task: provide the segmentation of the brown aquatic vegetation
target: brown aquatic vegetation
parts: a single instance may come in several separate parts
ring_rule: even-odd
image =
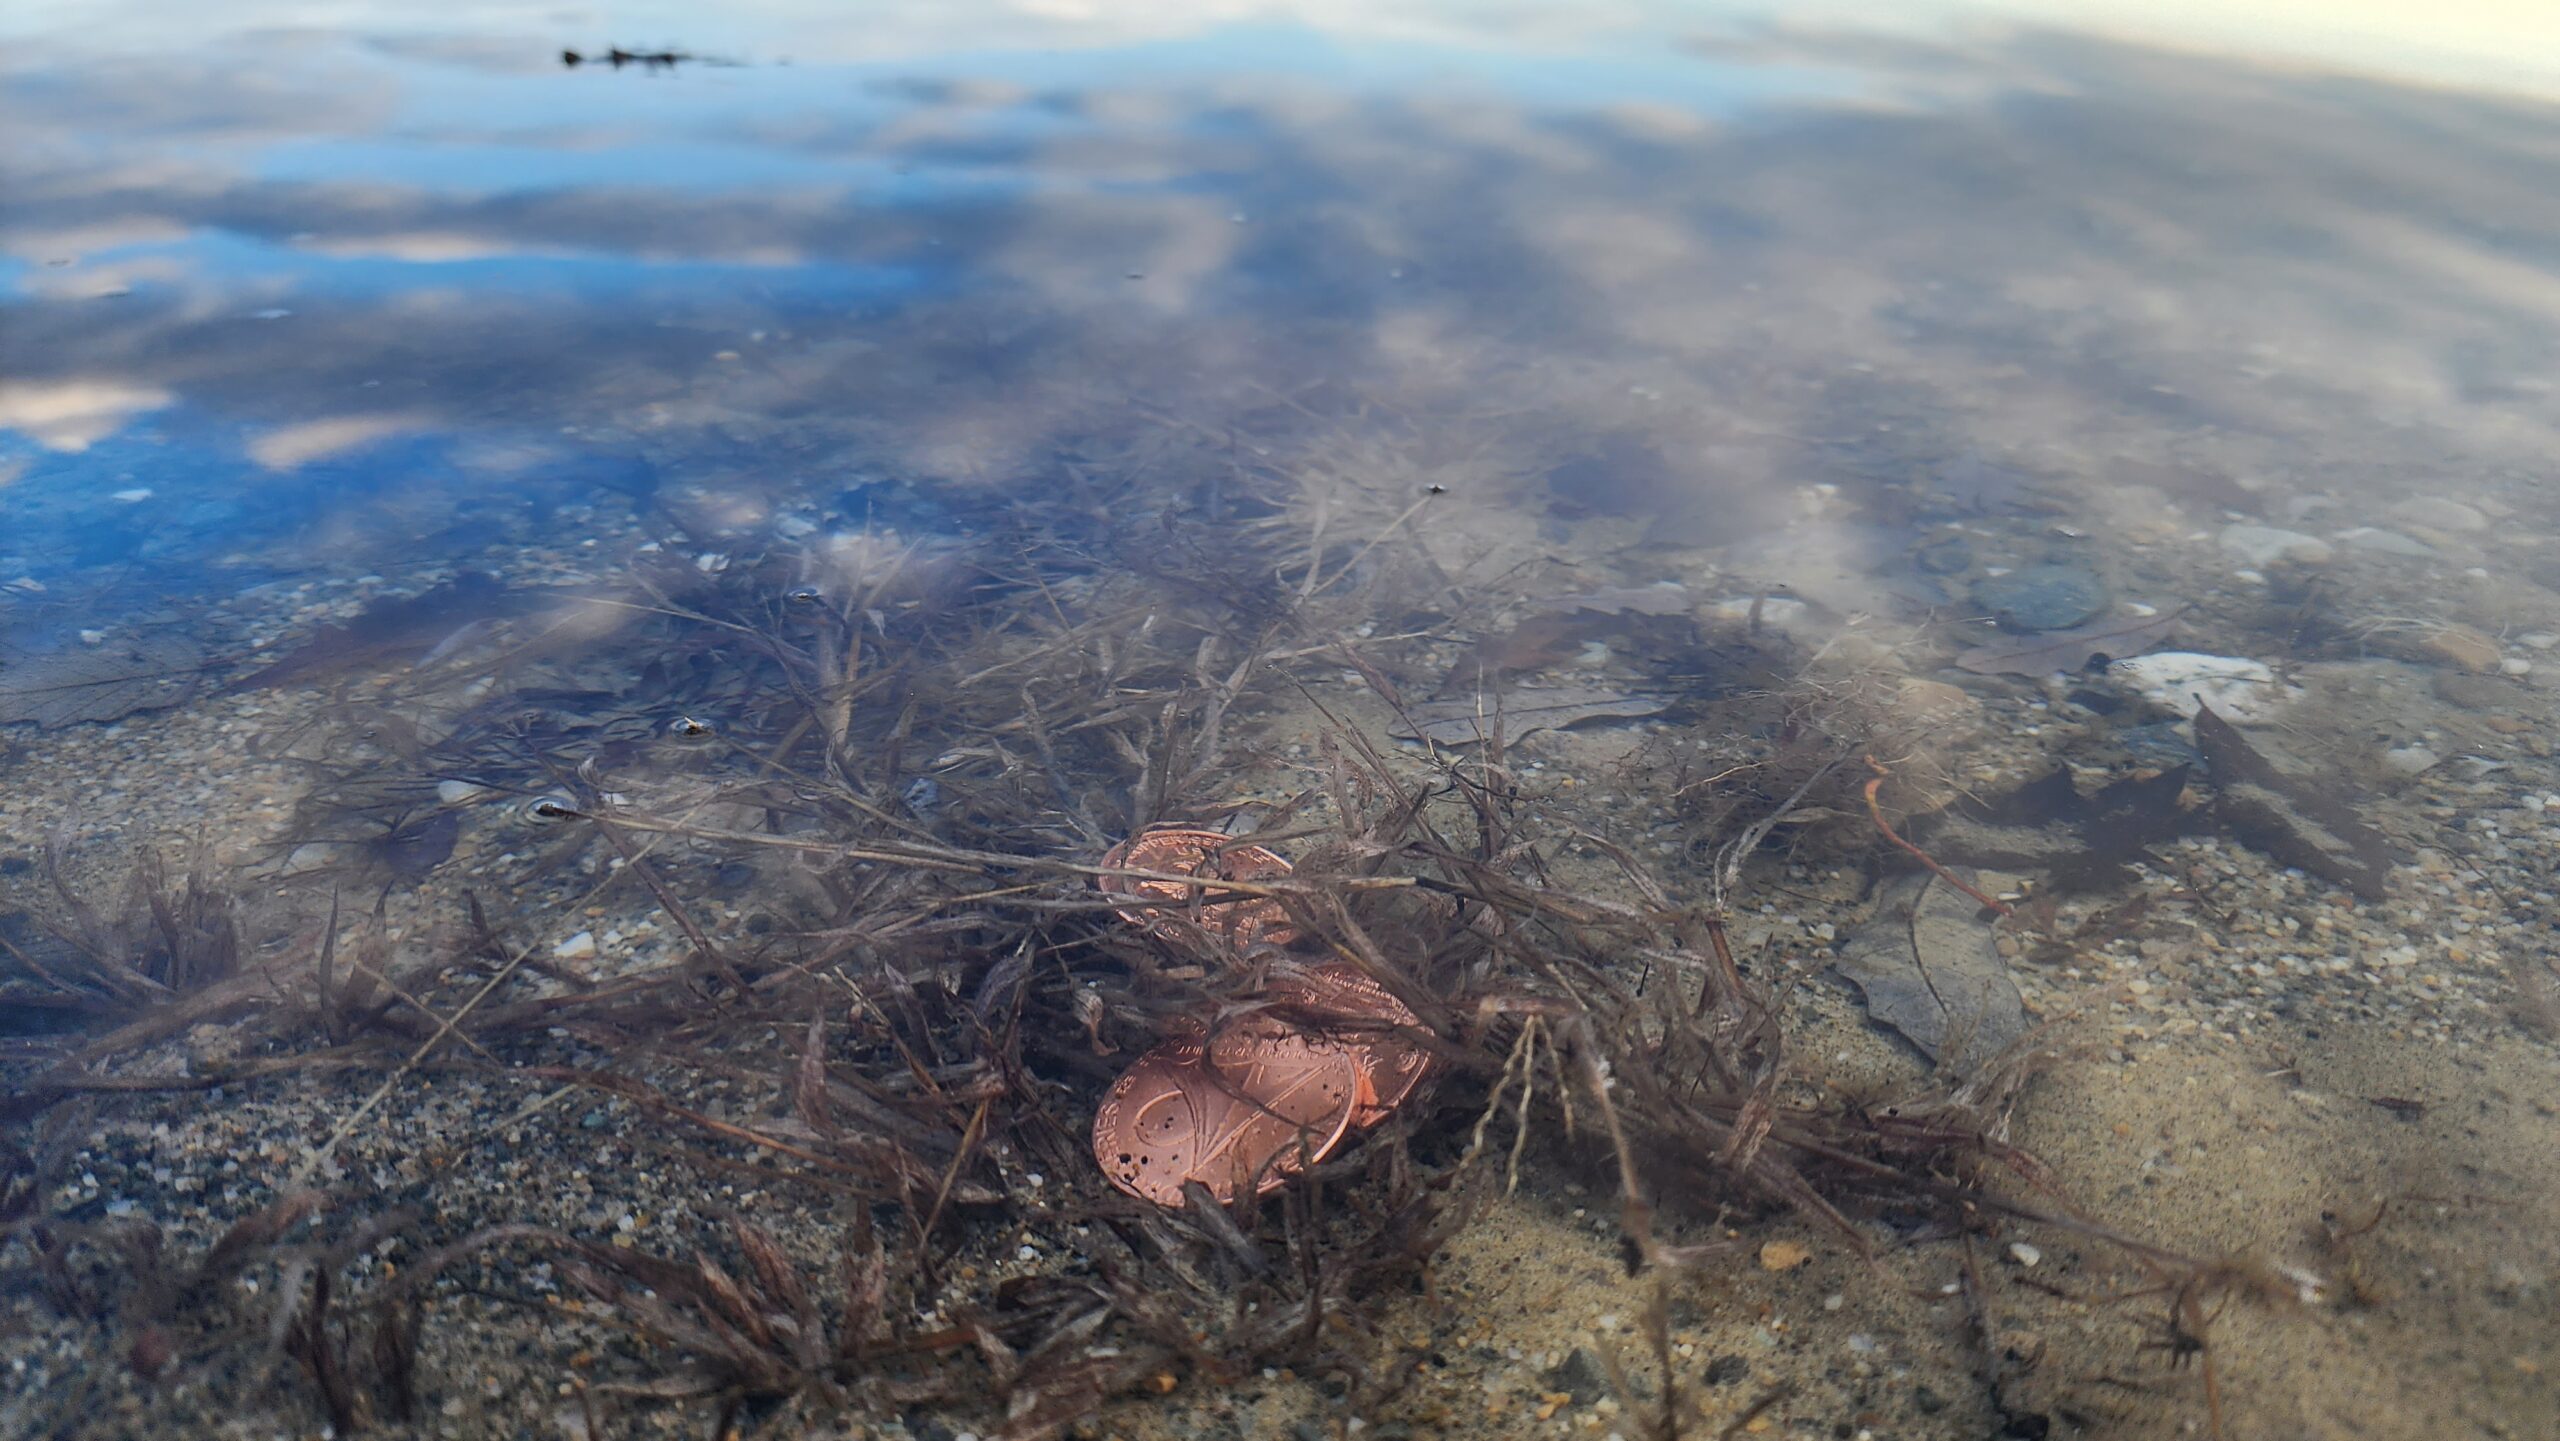
[[[250,966],[240,898],[199,862],[174,882],[159,855],[146,853],[134,864],[119,904],[103,911],[67,880],[59,838],[44,852],[43,875],[53,906],[42,920],[12,914],[0,928],[0,1003],[16,1022],[0,1060],[19,1071],[0,1114],[33,1114],[59,1094],[47,1082],[87,1071],[99,1062],[136,1051],[197,1025],[239,1016],[259,1008],[267,996],[264,979]]]
[[[982,549],[938,555],[908,545],[635,574],[615,656],[518,644],[500,623],[468,688],[442,662],[277,743],[341,796],[403,803],[447,780],[471,787],[457,823],[524,856],[516,881],[565,916],[627,890],[658,908],[670,943],[613,971],[552,954],[549,938],[448,891],[430,965],[394,975],[377,914],[312,924],[259,980],[284,1037],[269,1053],[176,1075],[119,1066],[145,1039],[42,1073],[6,1205],[67,1313],[121,1318],[135,1354],[213,1385],[215,1357],[275,1342],[340,1433],[385,1423],[457,1386],[424,1342],[463,1301],[491,1305],[533,1345],[606,1324],[622,1344],[572,1388],[585,1408],[705,1404],[722,1428],[938,1406],[1011,1438],[1051,1437],[1115,1398],[1286,1366],[1380,1400],[1377,1356],[1394,1295],[1523,1165],[1596,1165],[1616,1182],[1629,1262],[1666,1279],[1727,1263],[1731,1248],[1689,1228],[1792,1208],[1875,1256],[1869,1211],[1917,1208],[1960,1236],[1994,1225],[2044,1227],[2100,1241],[2164,1278],[2149,1294],[2199,1338],[2225,1273],[2079,1217],[2005,1133],[2009,1106],[2053,1050],[2040,1036],[1951,1091],[1876,1106],[1821,1099],[1796,1086],[1777,997],[1794,975],[1736,955],[1725,924],[1765,846],[1824,808],[1861,826],[1858,708],[1809,692],[1749,696],[1751,771],[1699,789],[1703,895],[1685,901],[1609,841],[1546,816],[1509,769],[1499,725],[1471,755],[1386,751],[1365,723],[1329,716],[1296,791],[1236,796],[1238,706],[1282,698],[1294,664],[1348,665],[1397,693],[1377,658],[1339,643],[1343,576],[1392,573],[1361,545],[1269,564],[1229,529],[1191,527],[1136,566],[1104,564],[1109,538],[1032,516]],[[330,1204],[213,1247],[226,1269],[273,1265],[277,1311],[203,1346],[150,1341],[169,1311],[105,1298],[64,1258],[134,1253],[46,1216],[63,1133],[156,1092],[303,1085],[352,1076],[272,1204],[327,1187]],[[1294,1145],[1296,1182],[1270,1191],[1189,1174],[1150,1201],[1122,1194],[1093,1162],[1094,1119],[1135,1057],[1224,1035],[1371,1059],[1324,1070],[1342,1092],[1311,1113],[1369,1133],[1360,1147]],[[453,1076],[509,1098],[442,1139],[426,1188],[496,1145],[592,1146],[558,1099],[575,1095],[655,1171],[759,1193],[756,1208],[618,1246],[560,1215],[438,1214],[370,1192],[359,1157],[394,1148],[384,1118]],[[1240,814],[1291,870],[1170,867],[1138,926],[1106,843],[1174,817]],[[545,1261],[607,1320],[572,1319],[537,1300],[522,1275]],[[1016,1236],[1073,1229],[1075,1265],[1008,1267]],[[1566,844],[1614,858],[1614,883],[1563,885],[1548,862]],[[363,1242],[401,1233],[425,1253],[390,1279],[362,1263]],[[1290,946],[1238,945],[1224,908]]]
[[[173,885],[159,856],[145,854],[133,871],[122,906],[102,913],[65,879],[62,849],[58,839],[44,850],[43,874],[58,906],[60,921],[51,927],[57,959],[51,966],[29,948],[1,940],[0,945],[28,976],[66,996],[84,996],[100,1007],[126,1013],[147,1009],[229,979],[240,966],[243,946],[234,898],[214,883],[202,865],[191,867],[183,879]]]
[[[1944,867],[1925,850],[1897,834],[1886,818],[1879,800],[1880,790],[1893,773],[1871,755],[1864,762],[1873,773],[1862,789],[1862,796],[1875,826],[1884,839],[1917,860],[1935,875],[1969,896],[1985,909],[2003,916],[2012,914],[2012,908],[2006,903],[1986,895]]]

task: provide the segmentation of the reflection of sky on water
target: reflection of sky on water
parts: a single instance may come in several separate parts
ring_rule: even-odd
[[[2560,331],[2560,125],[2529,101],[2174,55],[2048,31],[1836,36],[1620,14],[1524,37],[1431,12],[1196,19],[1138,6],[1079,28],[1015,16],[1024,39],[888,11],[872,49],[782,8],[751,8],[692,34],[639,11],[534,31],[510,13],[418,9],[397,19],[285,7],[206,34],[143,28],[121,22],[34,30],[8,49],[0,207],[0,427],[0,565],[26,574],[205,552],[315,524],[405,547],[542,489],[642,496],[659,480],[776,484],[779,466],[885,469],[956,484],[1021,480],[1137,403],[1216,425],[1251,391],[1342,385],[1469,432],[1514,487],[1569,476],[1575,504],[1746,531],[1771,519],[1779,486],[1825,478],[1854,486],[1979,451],[2077,474],[2118,458],[2350,473],[2447,455],[2519,465],[2555,441],[2547,381]],[[560,67],[557,48],[658,38],[740,62],[659,73]]]

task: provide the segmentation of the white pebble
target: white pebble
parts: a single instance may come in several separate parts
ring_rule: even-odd
[[[552,953],[555,958],[570,960],[590,958],[597,954],[598,948],[596,939],[592,932],[583,930],[555,946]]]
[[[2041,1250],[2028,1242],[2019,1241],[2011,1243],[2008,1248],[2009,1255],[2022,1267],[2032,1268],[2041,1262]]]
[[[2192,719],[2197,713],[2199,699],[2229,720],[2244,723],[2266,719],[2299,694],[2299,689],[2279,683],[2271,668],[2255,660],[2170,650],[2119,661],[2109,668],[2111,677],[2158,705]]]
[[[2391,749],[2384,753],[2383,760],[2387,768],[2400,775],[2416,776],[2440,764],[2441,758],[2426,747],[2413,745]]]

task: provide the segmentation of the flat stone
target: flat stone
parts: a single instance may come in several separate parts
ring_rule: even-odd
[[[2218,537],[2220,546],[2251,567],[2264,567],[2288,560],[2311,564],[2326,562],[2334,556],[2334,549],[2328,543],[2308,534],[2279,528],[2249,524],[2234,524],[2224,528]]]
[[[1923,572],[1934,575],[1949,575],[1961,573],[1973,565],[1973,555],[1970,543],[1963,535],[1948,535],[1929,541],[1915,548],[1912,554],[1913,564]]]
[[[1554,1390],[1568,1393],[1576,1406],[1590,1406],[1607,1396],[1611,1389],[1606,1370],[1595,1354],[1587,1348],[1577,1347],[1558,1365],[1548,1370],[1541,1379]]]
[[[1969,729],[1979,717],[1981,706],[1977,699],[1957,686],[1941,682],[1917,678],[1907,678],[1899,684],[1894,710],[1897,719],[1905,724],[1935,729]]]
[[[2501,669],[2502,652],[2497,643],[2484,633],[2472,627],[2458,624],[2440,627],[2418,634],[2415,647],[2423,657],[2447,663],[2467,671],[2478,673],[2495,673]]]
[[[2335,533],[2333,539],[2339,543],[2368,552],[2415,558],[2429,557],[2437,554],[2433,548],[2414,538],[2396,531],[2371,527],[2356,527]]]
[[[2408,525],[2444,532],[2476,532],[2486,530],[2491,522],[2481,510],[2458,501],[2436,496],[2418,496],[2393,504],[2386,513],[2394,519]]]
[[[2432,687],[2437,697],[2452,705],[2474,712],[2495,713],[2515,710],[2531,697],[2511,679],[2502,676],[2472,672],[2441,672],[2436,675]]]
[[[2109,676],[2153,703],[2192,719],[2197,714],[2199,701],[2236,722],[2251,723],[2270,719],[2300,693],[2299,688],[2280,683],[2269,666],[2253,660],[2191,652],[2159,652],[2118,662],[2110,667]]]
[[[2390,749],[2384,753],[2383,761],[2386,768],[2402,776],[2416,776],[2440,764],[2442,757],[2424,746],[2413,745]]]
[[[2013,631],[2035,632],[2066,629],[2088,620],[2110,605],[2112,597],[2104,582],[2090,570],[2074,566],[2044,564],[1977,581],[1972,589],[1973,600],[2004,628]]]

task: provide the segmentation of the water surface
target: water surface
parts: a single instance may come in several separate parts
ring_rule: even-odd
[[[2437,1381],[2394,1420],[2533,1436],[2554,1414],[2549,1208],[2516,1201],[2548,1173],[2550,1052],[2513,1007],[2552,951],[2549,732],[2559,624],[2560,84],[2536,68],[2534,25],[2289,29],[2287,15],[2073,19],[2069,7],[1917,12],[1890,28],[1695,5],[1538,12],[1389,6],[828,8],[188,7],[34,6],[0,32],[0,673],[179,636],[218,683],[367,600],[488,573],[517,586],[609,584],[670,556],[710,574],[859,537],[1020,549],[1020,587],[1105,569],[1102,538],[1186,527],[1310,527],[1318,568],[1365,574],[1374,540],[1412,546],[1433,583],[1341,629],[1476,639],[1522,597],[1676,582],[1704,616],[1724,598],[1796,604],[1806,652],[1963,689],[1992,710],[1952,783],[2005,785],[2035,753],[2113,776],[2201,762],[2167,698],[2103,678],[1949,667],[1966,648],[2181,611],[2181,648],[2255,662],[2312,697],[2269,727],[2405,843],[2400,887],[2330,944],[2334,889],[2263,860],[2175,940],[2039,981],[2057,1013],[2117,982],[2190,986],[2191,1024],[2137,1017],[2140,1039],[2225,1033],[2216,1086],[2289,1085],[2297,1052],[2342,1045],[2323,1091],[2445,1104],[2474,1080],[2512,1108],[2420,1159],[2392,1150],[2404,1112],[2355,1112],[2371,1168],[2296,1153],[2298,1192],[2125,1204],[2193,1246],[2242,1245],[2253,1211],[2292,1243],[2379,1197],[2497,1220],[2464,1263],[2402,1251],[2396,1338],[2434,1337]],[[124,822],[83,805],[58,746],[121,746],[109,787],[196,772],[146,704],[107,737],[73,723],[0,732],[0,775],[25,788],[0,852],[35,854],[40,829]],[[2221,1113],[2159,1077],[2142,1116],[2061,1104],[2046,1139],[2084,1182],[2202,1166],[2166,1133]],[[2344,1362],[2295,1330],[2258,1358],[2279,1410],[2309,1407],[2308,1435],[2351,1434],[2308,1379]],[[2182,853],[2154,889],[2208,885],[2218,859]],[[1670,813],[1645,812],[1644,843],[1685,855]],[[2333,988],[2296,1013],[2293,962]],[[2016,599],[2018,575],[2098,584]],[[1005,531],[1036,501],[1052,548]],[[2143,1420],[2192,1424],[2191,1397]]]

